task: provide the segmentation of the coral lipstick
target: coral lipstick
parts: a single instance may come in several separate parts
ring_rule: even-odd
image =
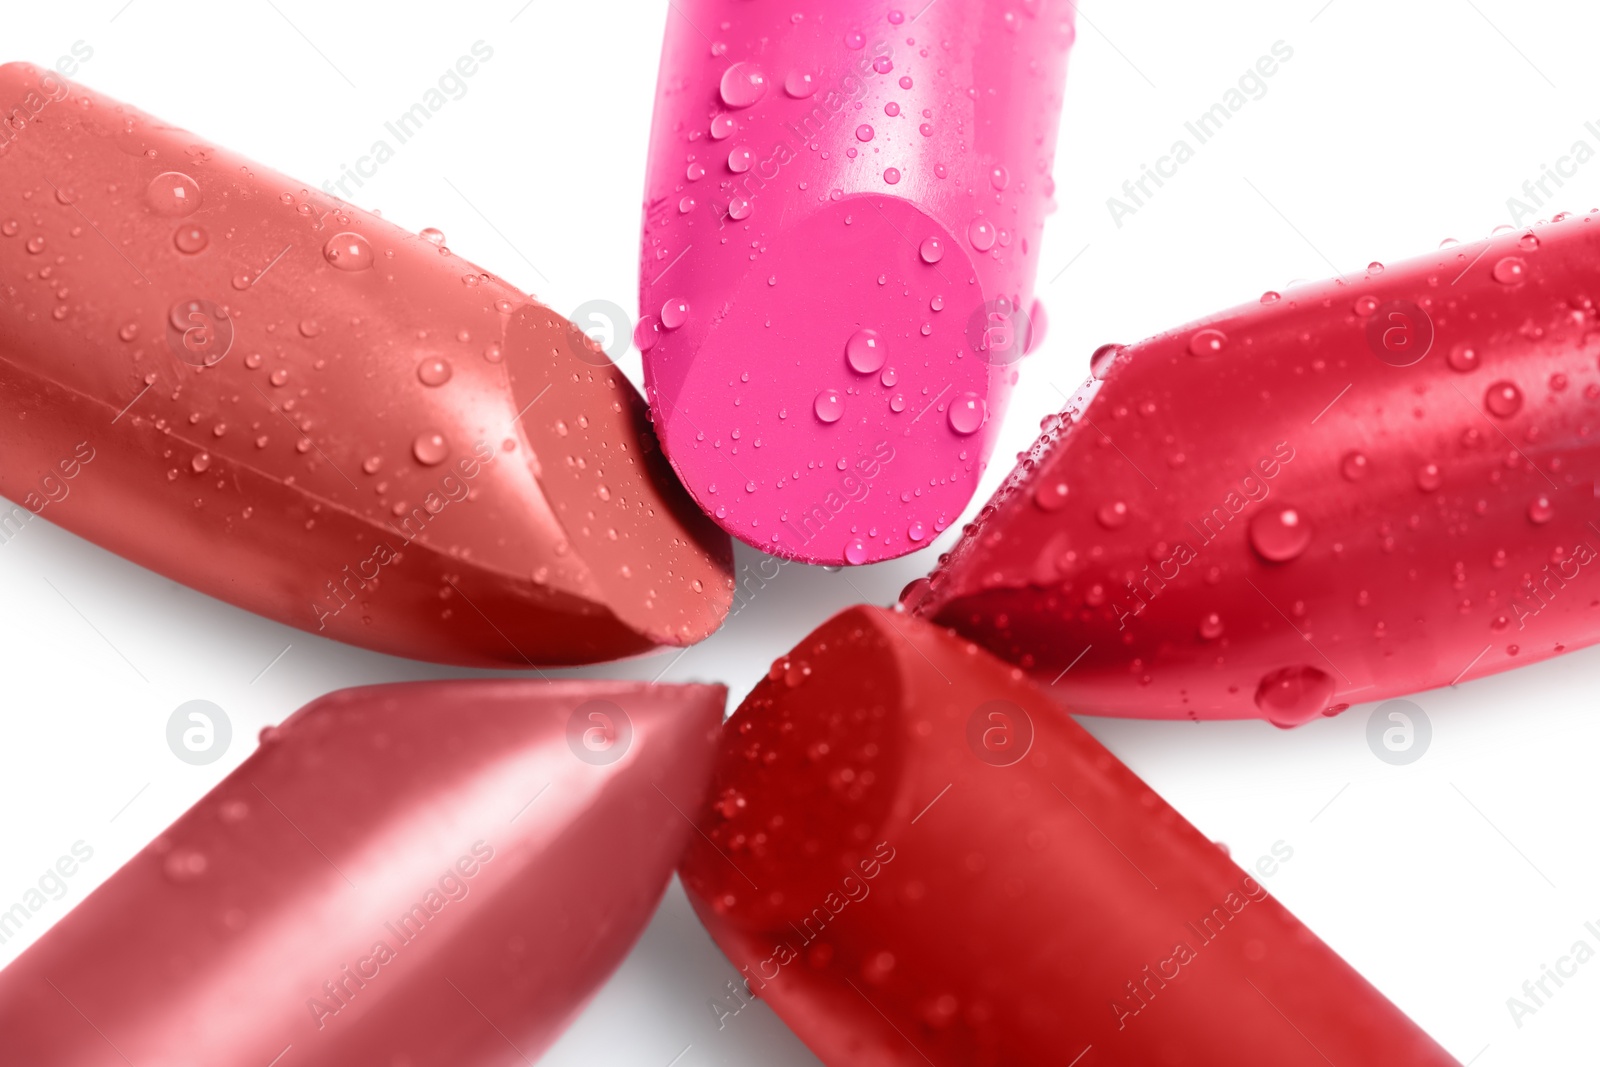
[[[893,558],[923,547],[962,511],[982,474],[1023,353],[1039,342],[1044,321],[1030,310],[1044,217],[1052,206],[1052,164],[1074,10],[1068,0],[980,1],[919,5],[833,0],[786,7],[717,0],[674,3],[668,20],[651,144],[641,257],[641,323],[637,334],[656,425],[672,463],[700,505],[730,533],[769,553],[816,564],[859,564]]]
[[[391,654],[483,667],[592,662],[701,639],[719,626],[731,598],[731,545],[678,487],[647,426],[642,400],[588,339],[561,317],[445,248],[117,103],[23,64],[0,67],[0,99],[37,102],[0,142],[0,452],[0,492],[98,544],[209,594],[299,628]],[[75,478],[70,499],[55,501],[63,477]]]
[[[903,602],[1028,670],[1074,711],[1158,718],[1262,717],[1286,727],[1350,705],[1452,684],[1600,641],[1600,514],[1593,491],[1600,464],[1600,316],[1590,294],[1600,266],[1600,215],[1590,213],[1321,284],[1306,285],[1096,358],[1102,382],[1092,400],[1046,421],[1044,435],[929,582],[913,583]]]
[[[652,915],[691,826],[676,807],[693,811],[705,788],[726,694],[720,686],[653,686],[612,682],[458,681],[399,684],[341,691],[317,700],[268,733],[248,760],[0,973],[0,1026],[7,1063],[99,1065],[300,1064],[506,1065],[527,1063],[554,1040],[626,953]]]

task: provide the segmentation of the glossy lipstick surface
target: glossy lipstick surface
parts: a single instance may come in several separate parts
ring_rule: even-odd
[[[1044,323],[1031,298],[1045,214],[1053,208],[1051,169],[1075,8],[1066,0],[971,0],[927,5],[827,0],[785,6],[728,0],[684,0],[668,16],[650,154],[641,257],[641,324],[637,330],[655,422],[671,461],[700,505],[734,536],[774,555],[820,564],[859,564],[893,558],[923,547],[963,511],[983,471],[1023,353],[1039,342]]]
[[[1600,468],[1599,215],[1591,214],[1432,253],[1344,280],[1302,286],[1138,344],[1097,354],[1102,384],[1090,404],[1046,420],[1044,435],[928,582],[913,583],[903,603],[1051,683],[1049,691],[1076,712],[1160,718],[1262,718],[1291,727],[1363,702],[1454,684],[1600,641],[1600,512],[1594,490]]]
[[[34,67],[0,67],[0,99],[26,102],[0,149],[0,493],[84,537],[199,590],[301,629],[397,655],[480,667],[592,662],[701,639],[718,627],[731,598],[731,545],[682,492],[655,444],[641,399],[588,339],[554,312],[430,241]]]
[[[1221,1067],[1244,1064],[1422,1067],[1456,1062],[1315,936],[1015,669],[925,621],[875,608],[851,608],[825,624],[778,662],[727,723],[707,807],[680,870],[698,913],[749,984],[828,1065],[1090,1065]]]
[[[709,774],[725,697],[721,686],[655,686],[611,682],[460,681],[399,684],[341,691],[315,701],[263,736],[261,749],[0,974],[0,1030],[6,1063],[191,1067],[226,1064],[407,1064],[412,1067],[525,1064],[554,1039],[626,953],[652,914],[691,827],[684,814],[699,802]]]

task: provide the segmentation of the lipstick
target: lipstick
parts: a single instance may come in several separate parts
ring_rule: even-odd
[[[1457,1063],[1272,897],[1263,883],[1294,851],[1283,841],[1244,872],[1057,707],[1023,673],[926,621],[875,608],[855,607],[835,616],[777,662],[725,726],[712,786],[680,871],[697,913],[746,982],[828,1064],[1069,1064],[1212,1067],[1240,1064],[1415,1066]]]
[[[0,67],[0,99],[26,102],[10,114],[0,146],[0,451],[0,492],[96,544],[208,594],[298,628],[394,655],[489,668],[591,662],[701,640],[718,626],[731,600],[731,545],[678,486],[655,442],[642,400],[591,341],[557,314],[450,251],[436,232],[418,236],[105,97],[24,64]]]
[[[1590,645],[1600,638],[1600,511],[1593,492],[1600,461],[1600,317],[1588,292],[1599,265],[1600,217],[1591,212],[1318,284],[1305,285],[1124,348],[1109,346],[1096,355],[1097,378],[1075,406],[1046,420],[1041,438],[934,574],[905,593],[906,606],[1026,669],[1074,712],[1151,718],[1263,718],[1290,727],[1364,703],[1468,680]]]
[[[656,908],[706,785],[726,694],[721,686],[498,680],[409,683],[342,690],[311,703],[264,733],[257,752],[0,973],[0,1027],[11,1062],[100,1065],[136,1063],[341,1065],[355,1063],[435,1065],[524,1063],[551,1043],[625,955]]]
[[[1044,323],[1032,294],[1045,215],[1053,208],[1051,170],[1075,10],[1069,0],[977,1],[921,5],[831,0],[796,10],[724,0],[675,2],[668,18],[651,142],[641,253],[641,321],[635,337],[644,355],[647,391],[666,453],[698,503],[729,533],[776,556],[819,564],[861,564],[898,557],[924,546],[962,512],[985,468],[1022,356],[1041,341]]]

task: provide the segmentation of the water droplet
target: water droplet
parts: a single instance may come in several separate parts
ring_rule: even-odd
[[[206,230],[197,224],[181,226],[174,234],[174,244],[179,251],[185,254],[197,254],[205,249],[209,243],[209,236]]]
[[[901,111],[900,105],[896,102],[892,101],[884,105],[884,110],[885,114],[891,117],[895,117],[899,115]]]
[[[743,173],[749,170],[752,165],[754,156],[752,151],[748,147],[738,146],[731,150],[727,158],[727,165],[730,171],[737,173]]]
[[[146,186],[145,201],[156,214],[165,217],[182,217],[193,213],[199,207],[201,200],[200,188],[193,178],[180,172],[170,171],[158,175]]]
[[[818,84],[812,73],[796,70],[788,73],[785,78],[784,87],[786,94],[797,99],[804,99],[814,95],[818,88]]]
[[[46,242],[43,236],[36,235],[29,238],[25,246],[28,253],[36,255],[42,253],[46,246]]]
[[[1443,480],[1442,472],[1438,465],[1432,462],[1421,465],[1416,471],[1416,483],[1419,489],[1425,492],[1434,492],[1441,487]]]
[[[972,220],[968,229],[968,235],[969,241],[974,248],[981,252],[989,251],[995,244],[997,238],[995,226],[985,218],[979,217]]]
[[[818,420],[826,424],[830,424],[839,420],[844,412],[844,400],[836,390],[828,389],[820,392],[816,395],[814,402],[814,411]]]
[[[858,141],[865,142],[870,142],[876,133],[870,124],[861,124],[856,128],[855,135]]]
[[[1035,503],[1042,511],[1051,512],[1059,510],[1067,503],[1069,495],[1069,488],[1066,482],[1057,481],[1052,483],[1042,483],[1036,486],[1033,497]]]
[[[1447,359],[1448,364],[1453,370],[1464,373],[1470,372],[1477,369],[1480,364],[1480,357],[1474,348],[1464,345],[1459,345],[1452,348]]]
[[[660,323],[655,317],[647,315],[643,317],[635,327],[633,337],[635,346],[642,352],[648,351],[654,347],[660,336]]]
[[[1492,414],[1502,418],[1508,418],[1520,411],[1523,403],[1523,395],[1517,384],[1503,379],[1491,385],[1485,394],[1485,405]]]
[[[374,250],[365,237],[360,234],[352,232],[344,232],[334,235],[324,246],[323,253],[325,260],[334,267],[344,271],[355,272],[371,268],[375,261]]]
[[[1384,271],[1384,265],[1380,262],[1374,261],[1370,263],[1369,262],[1368,273],[1373,275],[1382,274]]]
[[[1212,612],[1202,617],[1198,629],[1201,638],[1205,640],[1214,640],[1222,635],[1224,628],[1220,614]]]
[[[874,60],[872,65],[874,70],[880,74],[889,74],[893,69],[893,64],[892,60],[888,55],[879,56]]]
[[[902,89],[909,90],[913,87],[913,80],[908,74],[900,78],[898,82],[899,85]]]
[[[211,467],[212,458],[208,453],[202,452],[197,454],[192,458],[191,463],[192,470],[196,473],[203,473]]]
[[[920,542],[924,540],[926,536],[926,529],[923,523],[919,521],[914,521],[909,524],[907,531],[907,535],[908,539],[914,542]]]
[[[1541,494],[1537,496],[1530,502],[1527,513],[1530,521],[1537,525],[1542,525],[1549,522],[1554,517],[1554,507],[1548,495]]]
[[[1108,344],[1100,347],[1091,355],[1090,366],[1091,375],[1098,380],[1104,380],[1124,347],[1117,344]]]
[[[937,236],[929,236],[922,241],[919,250],[920,256],[925,263],[936,264],[942,260],[944,253],[943,244]]]
[[[1223,350],[1227,342],[1227,337],[1222,331],[1214,329],[1204,329],[1196,332],[1191,338],[1188,347],[1191,355],[1201,357],[1215,355]]]
[[[1006,168],[1000,165],[995,165],[990,170],[990,180],[992,187],[996,190],[1004,190],[1007,186],[1009,182],[1009,174]]]
[[[713,117],[710,124],[710,134],[714,140],[723,140],[732,135],[737,130],[737,123],[732,115],[724,113]]]
[[[1344,456],[1341,462],[1341,472],[1346,481],[1357,482],[1363,480],[1369,472],[1370,464],[1367,456],[1358,451],[1352,451]]]
[[[1335,691],[1334,681],[1329,675],[1316,667],[1301,665],[1281,669],[1268,674],[1261,679],[1255,695],[1255,703],[1267,720],[1281,727],[1297,726],[1315,719],[1328,705]]]
[[[854,371],[861,374],[870,374],[882,369],[887,357],[887,346],[876,330],[864,328],[855,332],[846,343],[847,362]]]
[[[444,461],[449,456],[449,447],[446,439],[441,433],[424,431],[415,438],[412,450],[417,462],[427,466],[434,466]]]
[[[426,241],[436,246],[444,246],[446,239],[445,235],[440,229],[429,227],[421,230],[419,235]]]
[[[453,371],[452,365],[446,360],[441,358],[432,358],[421,361],[417,369],[417,376],[422,383],[431,387],[441,386],[451,379]]]
[[[7,219],[4,224],[0,224],[0,233],[7,237],[15,237],[20,231],[20,223],[15,219]]]
[[[1260,299],[1260,304],[1273,304],[1277,302],[1281,299],[1281,295],[1275,291],[1266,291]]]
[[[747,199],[742,197],[734,197],[729,203],[727,211],[730,218],[736,221],[743,220],[751,214],[752,208],[751,202]]]
[[[858,565],[864,563],[867,557],[867,545],[858,538],[850,540],[846,545],[844,551],[844,557],[847,563]]]
[[[1512,285],[1522,282],[1526,276],[1526,261],[1516,256],[1507,256],[1498,261],[1494,266],[1492,273],[1494,280],[1503,284]]]
[[[984,398],[975,393],[968,392],[963,394],[952,401],[948,413],[948,421],[952,431],[964,436],[973,434],[982,427],[987,417],[987,407]]]
[[[1266,510],[1257,514],[1250,524],[1249,533],[1252,546],[1264,559],[1275,562],[1284,562],[1295,559],[1305,551],[1311,541],[1311,528],[1305,517],[1294,507],[1286,506]]]
[[[381,469],[382,463],[382,457],[373,455],[364,460],[362,464],[362,469],[366,474],[371,475],[375,474]]]
[[[690,305],[685,300],[674,298],[665,302],[661,308],[660,319],[661,325],[668,330],[675,330],[681,327],[687,320]]]
[[[723,74],[719,88],[721,98],[727,106],[740,109],[753,105],[765,94],[767,87],[765,75],[755,63],[747,61],[733,63]]]
[[[288,370],[280,368],[273,371],[269,376],[269,380],[272,385],[276,387],[281,387],[285,385],[288,379]]]
[[[844,43],[847,48],[851,50],[859,50],[864,47],[865,41],[864,35],[858,30],[853,30],[846,34],[844,38]]]
[[[883,173],[883,180],[888,184],[893,185],[898,184],[901,179],[901,173],[897,168],[889,167]]]
[[[313,339],[319,336],[323,332],[320,323],[315,320],[307,319],[301,321],[298,325],[298,330],[302,337],[309,339]]]
[[[119,338],[124,342],[132,342],[139,336],[139,327],[137,323],[131,322],[124,325],[119,329],[118,334]]]
[[[1117,500],[1102,505],[1096,512],[1096,518],[1100,525],[1107,529],[1118,529],[1125,525],[1129,517],[1129,509],[1125,501]]]
[[[191,882],[203,876],[209,865],[204,854],[194,849],[180,848],[172,851],[163,859],[163,872],[171,881],[181,883]]]

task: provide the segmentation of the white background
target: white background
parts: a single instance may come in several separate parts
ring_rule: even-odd
[[[1598,150],[1600,7],[1510,0],[1143,0],[1083,0],[1056,171],[1060,209],[1048,225],[1040,288],[1052,325],[1044,349],[1030,358],[981,501],[1085,372],[1089,352],[1106,341],[1130,341],[1291,283],[1428,251],[1446,237],[1476,238],[1511,220],[1506,200],[1582,138]],[[77,79],[315,186],[339,174],[480,38],[496,50],[469,85],[353,199],[406,226],[442,228],[452,248],[565,312],[596,297],[633,309],[645,148],[666,5],[655,0],[499,0],[476,4],[328,4],[309,0],[6,2],[0,13],[0,57],[51,65],[81,40],[95,50]],[[1588,964],[1518,1029],[1505,1001],[1571,947],[1600,916],[1593,765],[1600,732],[1593,715],[1600,648],[1415,698],[1433,724],[1432,748],[1410,767],[1380,763],[1364,742],[1369,705],[1290,733],[1257,722],[1197,724],[1085,720],[1085,724],[1191,820],[1247,864],[1282,839],[1295,853],[1267,887],[1460,1059],[1480,1066],[1596,1063],[1600,959]],[[0,907],[10,906],[79,838],[96,854],[22,937],[0,947],[3,965],[248,755],[258,730],[326,691],[360,683],[464,674],[338,646],[198,595],[36,520],[0,549]],[[542,1063],[811,1064],[816,1061],[763,1004],[746,1009],[719,1031],[706,1002],[734,972],[698,927],[677,884],[629,960]],[[770,662],[836,609],[864,599],[885,604],[947,545],[959,524],[925,552],[893,563],[839,574],[789,564],[719,635],[695,648],[577,673],[727,682],[737,701]],[[1280,39],[1295,50],[1267,87],[1145,207],[1116,227],[1105,204]],[[219,763],[192,768],[168,751],[163,727],[176,705],[198,697],[219,703],[233,720],[234,745]],[[1600,205],[1600,159],[1592,161],[1540,215]]]

